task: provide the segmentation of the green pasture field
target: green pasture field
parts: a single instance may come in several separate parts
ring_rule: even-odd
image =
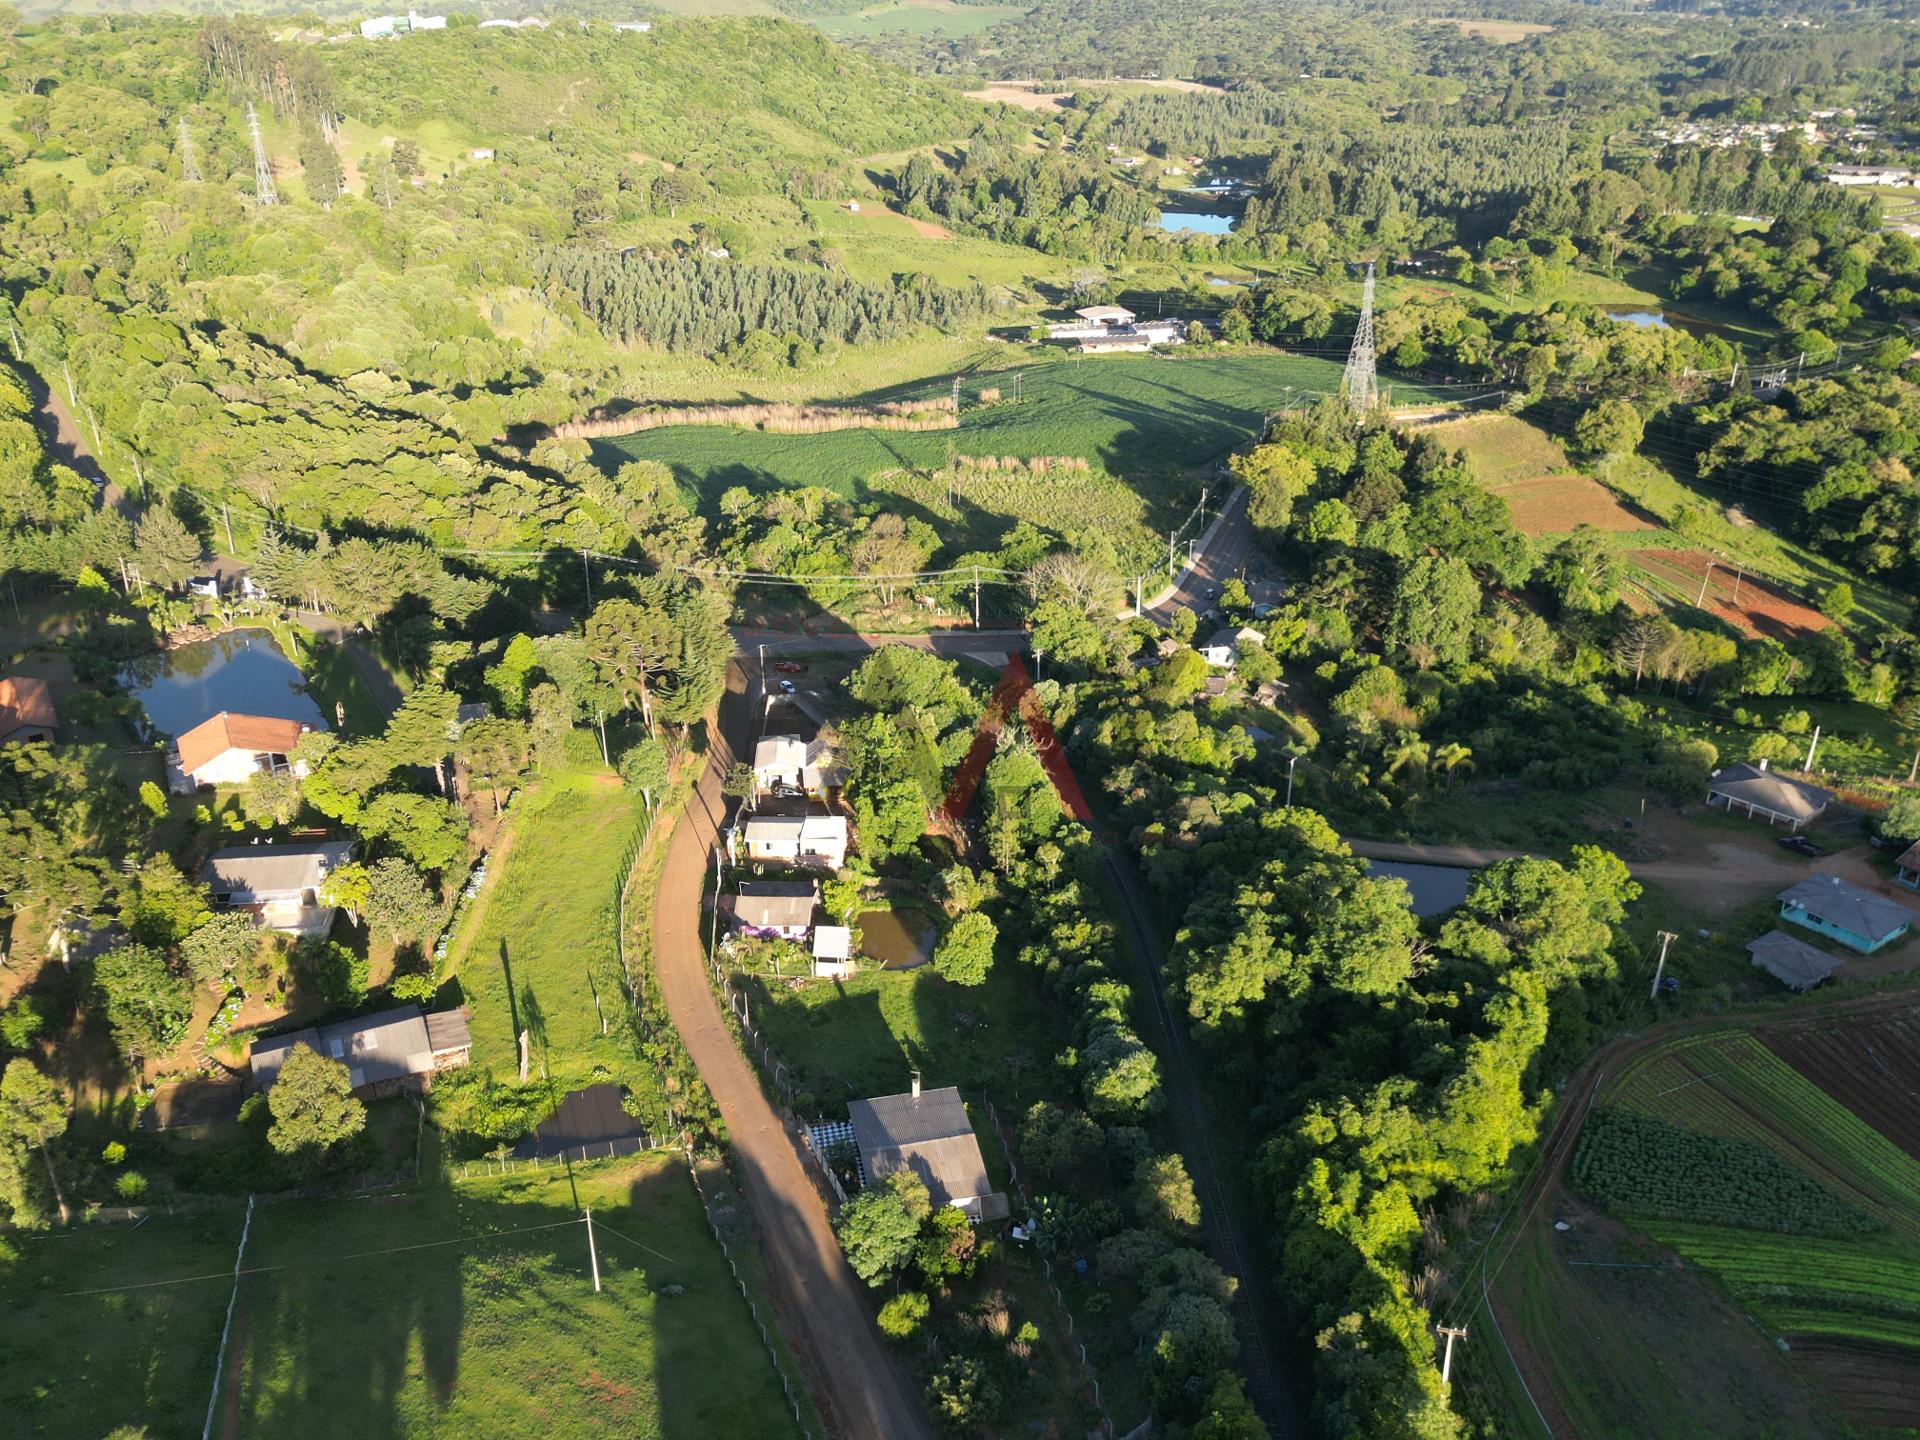
[[[1078,456],[1143,487],[1154,527],[1189,506],[1199,486],[1182,478],[1220,459],[1259,429],[1265,415],[1304,395],[1336,392],[1341,366],[1327,360],[1273,353],[1167,358],[1148,356],[1083,359],[1047,351],[1047,358],[1019,369],[1021,399],[1013,401],[1014,371],[982,371],[963,377],[963,396],[997,385],[1006,399],[964,410],[958,429],[917,432],[850,430],[817,435],[780,435],[713,426],[672,427],[594,443],[596,458],[609,470],[634,457],[664,462],[704,509],[737,484],[758,491],[787,486],[823,486],[856,501],[885,499],[886,484],[873,478],[886,471],[934,471],[949,456]],[[877,394],[876,399],[944,393],[948,386],[937,381]]]
[[[556,1439],[794,1434],[794,1417],[677,1154],[655,1154],[612,1163],[431,1186],[411,1195],[260,1203],[252,1217],[244,1277],[226,1355],[227,1391],[213,1433],[242,1435],[332,1433],[405,1437],[536,1434]],[[0,1436],[103,1436],[124,1424],[154,1436],[199,1435],[207,1410],[243,1215],[233,1207],[181,1219],[158,1214],[138,1228],[99,1225],[19,1242],[20,1260],[0,1268],[12,1301],[0,1362]],[[603,1291],[592,1291],[581,1206],[593,1206]],[[144,1285],[91,1296],[74,1291]]]
[[[529,1030],[535,1075],[544,1067],[559,1095],[592,1081],[597,1065],[613,1069],[629,1058],[618,1033],[602,1036],[594,994],[610,1016],[623,1008],[613,902],[621,865],[643,815],[641,798],[604,773],[551,777],[523,796],[510,815],[511,851],[493,864],[483,890],[448,950],[448,967],[472,1010],[473,1063],[490,1067],[497,1079],[507,1080],[517,1072],[517,1033]]]

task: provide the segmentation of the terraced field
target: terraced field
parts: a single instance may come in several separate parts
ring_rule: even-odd
[[[1852,1422],[1868,1426],[1913,1425],[1920,1420],[1920,1131],[1914,1100],[1920,1075],[1920,1005],[1850,1014],[1813,1012],[1755,1030],[1730,1028],[1676,1038],[1640,1054],[1600,1091],[1599,1105],[1653,1117],[1693,1133],[1763,1147],[1826,1191],[1838,1220],[1851,1208],[1878,1222],[1872,1230],[1852,1234],[1839,1222],[1825,1234],[1789,1234],[1732,1223],[1700,1223],[1715,1214],[1707,1196],[1691,1220],[1631,1213],[1632,1192],[1663,1193],[1644,1175],[1622,1189],[1615,1217],[1696,1267],[1792,1355],[1806,1354],[1801,1373],[1815,1380]]]

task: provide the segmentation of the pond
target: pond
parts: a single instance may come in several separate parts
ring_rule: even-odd
[[[916,910],[873,910],[860,913],[855,921],[862,934],[862,954],[881,963],[881,969],[906,970],[926,964],[931,957],[936,928],[931,918]]]
[[[330,725],[306,691],[304,677],[264,629],[234,630],[168,651],[138,657],[119,678],[144,707],[155,728],[176,737],[222,711],[291,719],[325,730]]]
[[[1678,328],[1696,336],[1728,333],[1725,327],[1696,316],[1673,310],[1638,307],[1607,308],[1603,313],[1611,320],[1639,328]]]
[[[1467,868],[1369,860],[1366,865],[1374,878],[1399,878],[1406,883],[1410,891],[1414,913],[1422,917],[1438,914],[1457,906],[1464,900],[1469,881],[1476,872]]]
[[[1159,225],[1162,230],[1170,232],[1189,232],[1214,235],[1228,234],[1234,228],[1235,218],[1229,215],[1204,212],[1186,212],[1161,210],[1159,214]]]
[[[1663,311],[1638,309],[1610,309],[1605,312],[1609,319],[1641,328],[1669,328],[1669,323]]]

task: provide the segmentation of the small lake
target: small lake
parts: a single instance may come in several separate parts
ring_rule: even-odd
[[[1607,318],[1639,328],[1678,328],[1696,336],[1730,333],[1725,326],[1679,311],[1630,307],[1609,308],[1603,311]]]
[[[928,962],[931,957],[936,928],[931,918],[916,910],[877,910],[860,913],[854,921],[862,933],[861,953],[871,959],[879,961],[883,970],[903,970],[915,968]]]
[[[222,711],[291,719],[325,730],[331,726],[306,691],[304,677],[265,629],[234,630],[168,651],[138,657],[119,677],[144,707],[154,727],[175,737]]]
[[[1236,222],[1233,216],[1206,212],[1186,212],[1161,210],[1159,214],[1159,226],[1165,232],[1189,232],[1213,235],[1222,235],[1231,232]]]
[[[1455,907],[1464,900],[1470,879],[1477,872],[1466,868],[1367,860],[1369,872],[1375,878],[1398,878],[1406,883],[1410,891],[1414,913],[1422,917],[1438,914]]]
[[[1610,309],[1605,312],[1609,319],[1641,328],[1671,328],[1663,310]]]

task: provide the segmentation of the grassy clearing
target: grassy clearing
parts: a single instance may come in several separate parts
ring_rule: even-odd
[[[332,1432],[413,1437],[536,1433],[560,1439],[792,1434],[792,1414],[677,1156],[656,1154],[596,1167],[435,1186],[413,1195],[261,1204],[255,1211],[246,1264],[267,1270],[244,1279],[228,1359],[232,1432],[243,1435]],[[157,1436],[199,1434],[209,1396],[242,1217],[235,1207],[186,1218],[154,1217],[138,1228],[98,1226],[21,1242],[21,1259],[5,1274],[13,1308],[0,1360],[0,1434],[97,1437],[125,1424]],[[604,1292],[592,1293],[580,1206],[594,1207]],[[100,1296],[69,1292],[207,1276]]]
[[[561,1094],[593,1079],[596,1066],[614,1069],[627,1058],[618,1036],[602,1037],[594,995],[612,1016],[623,1005],[613,903],[623,858],[642,818],[642,801],[607,775],[583,774],[551,777],[525,796],[508,819],[511,849],[491,874],[473,911],[449,949],[449,966],[473,1012],[474,1061],[503,1079],[517,1070],[517,1033],[529,1030],[536,1074],[543,1065]]]
[[[849,1099],[904,1091],[910,1070],[920,1069],[928,1086],[957,1085],[971,1102],[992,1101],[1007,1115],[1017,1115],[1036,1099],[1056,1092],[1052,1064],[1058,1038],[1053,1017],[1038,1003],[1027,978],[1013,962],[1001,961],[979,988],[952,986],[928,966],[905,972],[864,968],[844,981],[772,982],[755,977],[745,981],[755,1022],[795,1072],[796,1103],[801,1112],[840,1113]]]
[[[595,455],[609,469],[633,457],[662,461],[705,506],[734,484],[757,490],[796,485],[822,485],[855,500],[884,496],[886,482],[872,479],[887,471],[930,471],[944,465],[950,448],[955,455],[1080,456],[1132,481],[1162,482],[1146,492],[1150,500],[1177,509],[1186,489],[1173,482],[1242,442],[1290,397],[1337,390],[1340,366],[1327,360],[1270,353],[1182,358],[1118,357],[1082,360],[1047,351],[1047,357],[1020,369],[1021,400],[1011,400],[1011,372],[970,375],[965,390],[998,384],[1009,399],[964,411],[959,430],[923,433],[846,431],[816,436],[781,436],[707,426],[658,430],[595,444]],[[885,392],[874,399],[902,398]]]

